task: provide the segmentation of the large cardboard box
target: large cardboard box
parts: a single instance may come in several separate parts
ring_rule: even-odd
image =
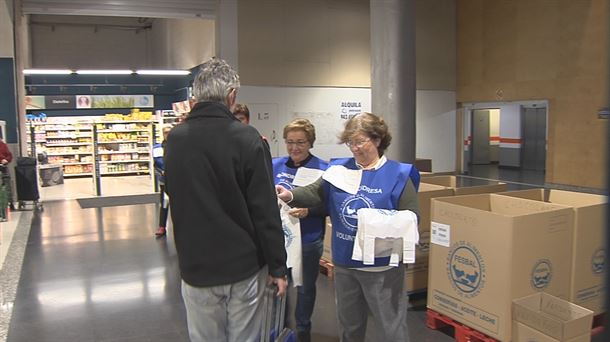
[[[569,285],[569,264],[572,233],[573,210],[565,206],[492,194],[480,194],[432,199],[432,214],[428,294],[428,307],[500,341],[511,341],[511,312],[512,300],[542,291],[564,298],[568,297]]]
[[[507,184],[500,182],[496,182],[492,184],[476,185],[472,186],[461,186],[456,176],[433,176],[429,177],[422,177],[421,180],[422,183],[434,184],[454,189],[455,196],[464,195],[486,193],[502,192],[507,191]]]
[[[453,189],[433,184],[421,183],[418,192],[419,214],[419,225],[420,239],[419,244],[416,248],[415,263],[408,265],[405,273],[406,287],[406,292],[414,292],[426,290],[428,281],[428,262],[430,235],[430,221],[431,199],[437,197],[453,196]]]
[[[591,328],[593,316],[593,311],[587,309],[569,302],[545,293],[537,293],[526,297],[518,299],[513,302],[513,342],[589,342],[591,339]]]
[[[323,250],[322,259],[326,260],[327,261],[332,262],[332,252],[331,248],[332,238],[332,225],[329,217],[327,217],[325,221],[325,232],[323,246]]]
[[[605,209],[607,201],[607,196],[566,191],[543,189],[530,189],[532,190],[514,191],[500,194],[503,195],[530,199],[564,205],[572,207],[574,211],[574,232],[572,250],[570,288],[569,301],[591,310],[598,314],[606,311],[605,304],[605,289],[604,285],[605,271]]]

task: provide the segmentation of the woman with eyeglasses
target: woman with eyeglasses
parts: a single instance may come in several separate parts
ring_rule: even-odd
[[[319,271],[319,264],[323,251],[323,246],[326,210],[322,204],[317,206],[307,207],[291,208],[289,214],[300,219],[302,251],[302,285],[298,286],[295,313],[296,328],[299,341],[310,341],[311,321],[316,295],[316,282]],[[288,156],[273,159],[274,183],[288,189],[296,188],[293,182],[299,168],[306,168],[324,171],[328,163],[309,153],[316,139],[315,128],[308,119],[296,118],[284,127],[283,136],[286,145]]]
[[[344,177],[322,177],[310,185],[290,190],[280,186],[276,186],[278,197],[293,206],[307,207],[325,204],[332,222],[332,256],[335,267],[334,279],[340,337],[341,341],[365,341],[368,311],[371,312],[377,327],[377,341],[408,341],[406,317],[407,305],[403,284],[405,273],[405,266],[400,262],[397,267],[390,266],[390,253],[375,254],[374,265],[366,265],[361,261],[352,260],[352,253],[358,227],[357,211],[362,208],[370,208],[412,211],[418,215],[417,188],[419,184],[419,172],[411,165],[387,159],[384,154],[391,141],[391,136],[387,125],[381,117],[370,113],[362,113],[347,121],[344,130],[339,137],[340,142],[346,144],[352,153],[352,158],[332,159],[329,164],[329,174],[332,167],[343,172]],[[347,179],[355,174],[359,175],[361,182],[351,189],[340,179]]]

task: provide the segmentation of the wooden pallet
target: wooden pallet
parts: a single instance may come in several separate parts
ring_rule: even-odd
[[[591,335],[594,336],[602,333],[604,330],[605,317],[606,313],[602,313],[597,315],[596,314],[593,319]]]
[[[329,261],[324,259],[320,259],[319,266],[320,264],[320,273],[321,273],[329,277],[329,278],[333,278],[334,274],[334,265]]]
[[[453,328],[455,341],[460,342],[498,342],[498,340],[489,337],[482,333],[460,323],[431,309],[427,309],[426,318],[426,324],[430,329],[437,330],[448,326]]]

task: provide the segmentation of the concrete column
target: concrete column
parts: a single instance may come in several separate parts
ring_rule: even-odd
[[[229,63],[235,70],[238,70],[238,4],[237,0],[218,0],[215,30],[215,41],[216,51],[215,56],[223,59]]]
[[[416,83],[415,76],[415,0],[370,0],[371,56],[371,83],[372,109],[373,113],[382,116],[389,126],[393,137],[391,145],[386,153],[387,157],[398,161],[411,163],[415,161],[416,142],[415,129],[416,125],[415,118]]]
[[[26,113],[25,106],[25,80],[22,70],[31,67],[31,50],[29,28],[29,16],[22,13],[21,8],[21,0],[15,0],[16,5],[15,8],[14,27],[15,35],[15,75],[18,131],[18,138],[20,154],[25,154],[27,150],[27,145],[26,122],[25,117]]]

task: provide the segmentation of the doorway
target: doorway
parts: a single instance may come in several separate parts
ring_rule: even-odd
[[[546,144],[547,116],[545,107],[531,107],[533,108],[522,107],[521,114],[522,147],[521,158],[521,168],[525,170],[545,171],[546,155]]]

